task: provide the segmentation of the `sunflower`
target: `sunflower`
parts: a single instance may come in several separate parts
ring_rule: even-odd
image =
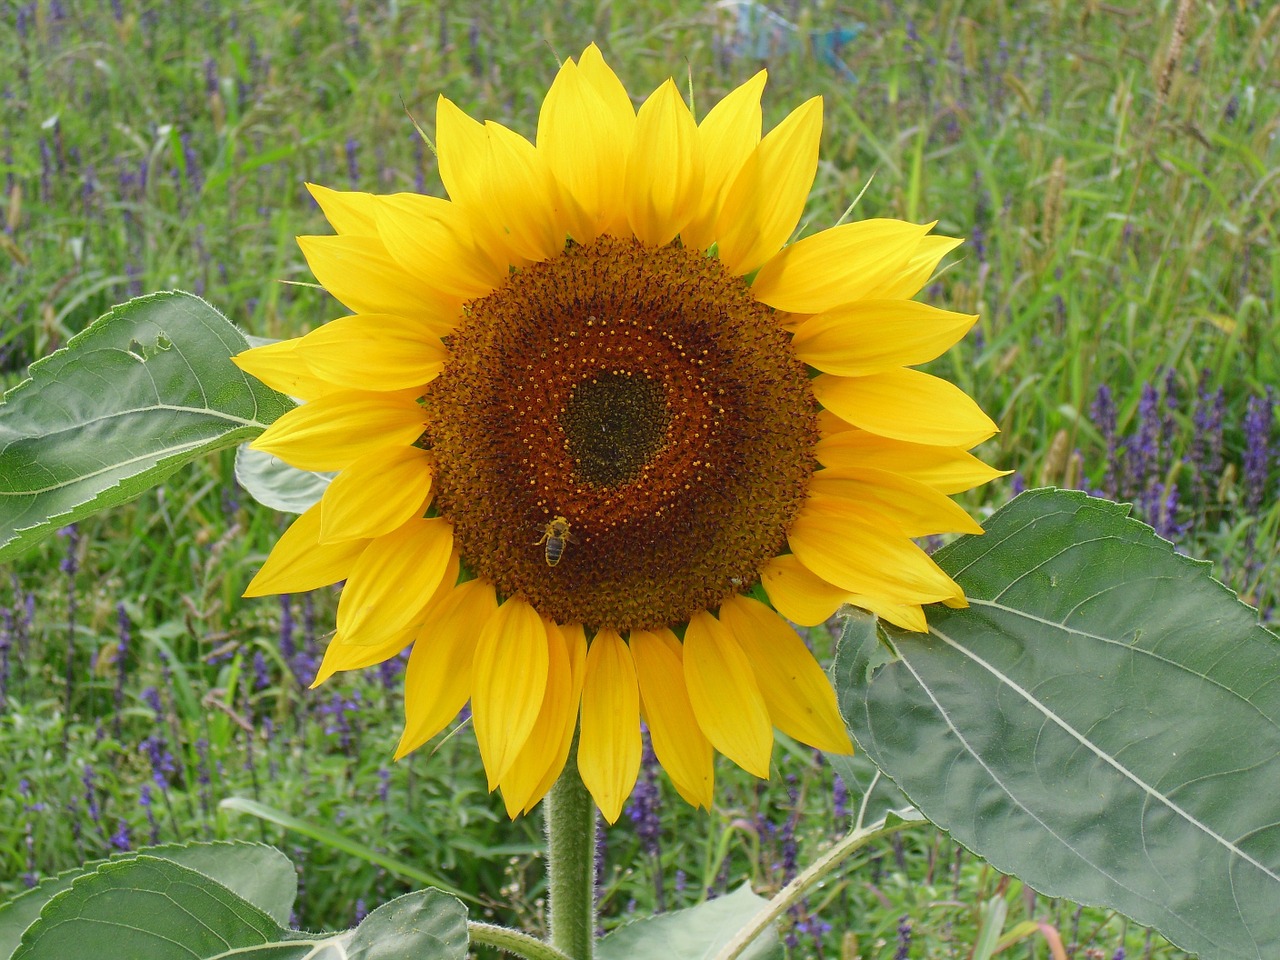
[[[344,580],[334,633],[316,680],[381,662],[409,648],[400,757],[426,743],[469,703],[490,789],[500,788],[510,816],[531,810],[563,770],[577,731],[579,773],[606,819],[616,821],[639,773],[642,718],[659,761],[689,804],[710,807],[716,751],[759,777],[768,777],[775,729],[824,751],[852,750],[829,680],[790,623],[816,625],[851,603],[909,630],[926,629],[922,603],[964,604],[963,592],[912,540],[932,533],[982,531],[948,496],[1000,475],[967,452],[997,428],[958,387],[914,369],[957,342],[977,319],[911,301],[958,240],[930,235],[931,227],[881,218],[843,224],[791,243],[817,168],[822,100],[808,100],[762,138],[763,71],[727,95],[698,123],[669,79],[637,108],[594,44],[559,70],[539,111],[536,145],[498,123],[476,121],[441,97],[435,135],[446,199],[413,194],[375,195],[309,187],[337,235],[298,238],[312,272],[351,313],[298,338],[246,351],[235,362],[265,382],[305,401],[273,424],[253,445],[301,469],[337,472],[322,499],[287,528],[245,595],[303,591]]]

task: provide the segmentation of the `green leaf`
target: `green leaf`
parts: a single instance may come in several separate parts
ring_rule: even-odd
[[[43,880],[34,888],[24,891],[0,906],[0,959],[7,960],[13,955],[26,929],[36,920],[44,906],[57,894],[70,888],[74,881],[93,872],[104,863],[147,855],[169,860],[204,874],[261,909],[282,925],[287,924],[296,898],[297,878],[293,865],[283,853],[265,844],[240,841],[203,841],[153,846],[115,856],[109,861],[95,861]]]
[[[232,797],[221,801],[218,808],[248,814],[309,837],[336,849],[383,867],[389,871],[417,883],[436,888],[460,898],[477,902],[475,897],[460,890],[443,880],[415,866],[385,855],[370,847],[329,828],[307,821],[248,798]]]
[[[222,841],[218,842],[196,842],[141,849],[138,853],[164,858],[204,874],[260,909],[283,927],[289,923],[297,893],[297,873],[293,864],[283,852],[267,844],[242,841]]]
[[[240,956],[271,956],[277,960],[300,960],[308,955],[308,947],[282,943],[295,935],[284,929],[268,915],[204,874],[165,859],[143,855],[100,865],[93,873],[80,877],[45,905],[38,920],[28,928],[12,960],[59,960],[86,955],[86,945],[91,943],[93,960],[192,960],[226,956],[229,951],[272,945],[283,947],[268,954],[255,951]]]
[[[235,462],[235,475],[238,482],[257,502],[277,511],[300,514],[320,500],[335,474],[301,470],[266,452],[251,449],[246,443],[237,448]]]
[[[715,956],[768,902],[751,891],[750,886],[745,884],[732,893],[688,908],[637,920],[610,933],[598,943],[596,953],[597,960],[699,960]],[[775,931],[771,930],[755,940],[740,956],[754,960],[772,960],[784,956]]]
[[[964,610],[931,609],[928,635],[885,629],[896,655],[886,662],[883,643],[854,621],[842,642],[834,672],[842,710],[859,744],[930,820],[997,867],[1049,895],[1114,908],[1204,958],[1273,958],[1280,950],[1280,644],[1250,609],[1208,576],[1208,565],[1179,555],[1122,506],[1071,491],[1026,492],[989,519],[986,536],[962,538],[935,558],[965,589],[971,606]]]
[[[377,908],[365,918],[346,947],[348,960],[402,960],[409,957],[422,960],[463,960],[467,956],[469,943],[466,908],[459,900],[438,890],[426,890],[403,895]]]
[[[996,951],[1007,916],[1008,903],[1002,896],[996,896],[989,899],[982,907],[978,936],[975,941],[972,953],[972,960],[990,960]]]
[[[404,956],[433,960],[463,960],[469,944],[465,907],[456,899],[433,889],[403,896],[374,910],[356,930],[333,934],[309,934],[293,931],[205,873],[169,859],[137,853],[59,878],[61,888],[43,904],[39,918],[28,928],[11,960],[59,960],[86,955],[86,945],[91,943],[93,960],[259,960],[398,960]],[[170,854],[200,863],[229,878],[241,888],[260,892],[265,883],[243,875],[254,859],[280,883],[282,862],[288,869],[291,890],[293,881],[292,868],[279,852],[251,844],[200,844],[165,848]]]
[[[841,778],[849,792],[849,807],[855,827],[876,822],[886,816],[900,811],[904,814],[912,808],[911,803],[893,781],[882,773],[864,752],[857,751],[851,755],[824,754],[824,759]],[[860,610],[848,613],[841,644],[848,645],[855,630],[874,643],[877,622],[875,617]]]
[[[293,405],[292,401],[238,370],[229,358],[248,347],[245,336],[204,300],[184,292],[165,292],[138,298],[116,307],[71,339],[65,347],[31,365],[29,377],[0,399],[0,562],[11,558],[62,526],[133,498],[197,457],[252,438]]]

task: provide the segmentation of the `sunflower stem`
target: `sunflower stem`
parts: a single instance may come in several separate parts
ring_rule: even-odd
[[[570,960],[565,954],[553,946],[520,931],[496,925],[472,921],[468,923],[468,932],[471,945],[479,945],[490,946],[526,960]]]
[[[550,916],[550,943],[574,960],[591,960],[594,944],[595,916],[595,866],[596,810],[593,800],[583,784],[577,768],[577,738],[576,734],[564,769],[547,796],[545,814],[548,852],[547,861]]]

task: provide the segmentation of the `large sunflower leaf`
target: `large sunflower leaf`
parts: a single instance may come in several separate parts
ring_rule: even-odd
[[[611,932],[596,945],[596,956],[601,960],[704,960],[717,954],[767,903],[745,884],[730,894],[690,907],[634,921]],[[753,960],[772,960],[782,956],[782,949],[775,930],[769,929],[754,941],[741,956]]]
[[[88,943],[96,960],[132,960],[141,956],[154,960],[188,960],[221,957],[235,950],[237,956],[270,956],[278,960],[300,960],[309,955],[306,946],[281,943],[296,936],[256,907],[202,873],[166,859],[143,855],[103,864],[52,898],[43,908],[39,918],[26,931],[11,960],[57,960],[84,955]],[[251,949],[275,946],[284,948],[268,952]]]
[[[303,513],[321,499],[334,474],[295,468],[269,453],[253,449],[246,444],[241,444],[236,451],[234,471],[237,481],[257,502],[277,511],[296,514]]]
[[[364,919],[346,946],[346,957],[350,960],[402,960],[406,958],[421,958],[426,960],[462,960],[468,955],[469,939],[466,908],[459,900],[439,890],[429,889],[403,895],[377,908]]]
[[[231,960],[389,960],[408,956],[446,960],[463,960],[468,943],[465,906],[438,890],[421,891],[398,898],[372,912],[357,929],[328,935],[293,932],[224,885],[201,872],[169,860],[142,854],[101,864],[52,897],[24,935],[11,960],[63,960],[92,953],[94,960]]]
[[[294,867],[282,852],[265,844],[243,841],[195,841],[148,847],[114,856],[112,862],[144,855],[169,860],[204,874],[261,909],[280,924],[287,923],[296,897],[297,879]],[[38,917],[42,909],[54,896],[71,887],[74,881],[93,872],[107,861],[101,859],[44,879],[37,885],[0,904],[0,960],[7,960],[18,946],[24,932]]]
[[[834,669],[843,712],[859,744],[930,820],[1002,871],[1016,875],[1043,893],[1118,910],[1205,958],[1266,960],[1280,955],[1280,651],[1276,636],[1258,624],[1256,613],[1208,575],[1208,565],[1179,555],[1147,526],[1128,517],[1128,508],[1073,492],[1042,490],[1025,493],[989,519],[986,536],[962,538],[935,558],[964,587],[971,606],[964,610],[931,609],[928,635],[885,629],[893,656],[864,615],[850,619]]]
[[[249,346],[243,334],[208,303],[191,294],[165,291],[120,304],[69,341],[65,347],[31,365],[30,376],[0,399],[0,561],[9,559],[62,526],[133,498],[195,458],[253,437],[294,404],[288,398],[241,372],[229,358]]]

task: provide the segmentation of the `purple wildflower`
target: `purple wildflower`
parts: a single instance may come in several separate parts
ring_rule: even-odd
[[[1139,427],[1137,436],[1131,440],[1126,453],[1127,479],[1128,489],[1141,499],[1141,494],[1160,478],[1160,439],[1162,432],[1160,399],[1157,390],[1149,383],[1144,383],[1138,409],[1139,417]],[[1151,511],[1143,510],[1144,514],[1149,517]]]
[[[835,774],[833,784],[833,815],[838,820],[843,820],[849,816],[848,800],[849,791],[843,779],[839,774]]]
[[[354,190],[359,184],[358,150],[359,146],[358,141],[354,138],[348,138],[345,145],[348,178],[351,186]]]
[[[647,729],[643,729],[642,770],[625,809],[635,827],[636,834],[653,863],[653,876],[655,887],[655,903],[657,912],[665,911],[665,895],[660,858],[661,852],[660,842],[662,827],[660,812],[661,804],[661,793],[658,782],[658,764]]]
[[[110,839],[111,845],[118,851],[126,852],[132,850],[132,841],[130,829],[128,822],[125,819],[119,818],[117,830],[113,833]]]
[[[192,136],[190,132],[183,132],[180,136],[180,142],[182,150],[184,170],[188,186],[193,194],[199,194],[203,186],[203,179],[198,156],[192,142]]]
[[[898,946],[894,956],[894,960],[909,960],[913,926],[910,916],[905,914],[900,918],[897,930],[897,936]]]
[[[1102,491],[1107,498],[1115,499],[1119,493],[1118,445],[1116,411],[1110,389],[1104,384],[1099,387],[1090,411],[1090,417],[1102,435],[1107,449],[1107,466]]]
[[[157,786],[164,790],[173,782],[177,769],[176,761],[164,738],[156,736],[150,736],[143,739],[140,744],[142,750],[148,758],[150,764],[152,777]]]
[[[100,830],[102,829],[101,812],[96,784],[96,773],[91,765],[85,763],[81,778],[85,791],[84,797],[86,809],[90,819]]]
[[[211,818],[212,795],[210,788],[212,777],[209,761],[209,741],[203,737],[194,742],[197,755],[197,775],[199,786],[199,798],[204,817],[206,828]]]
[[[139,805],[143,807],[149,826],[149,842],[152,846],[159,844],[159,829],[153,806],[153,800],[150,783],[143,783],[140,788],[139,799]]]
[[[270,686],[271,680],[267,662],[263,652],[260,650],[255,650],[252,661],[254,679],[253,683],[255,691],[260,691]]]
[[[10,653],[15,632],[13,611],[9,608],[4,607],[0,609],[0,710],[4,709],[7,704],[8,684],[11,666]]]
[[[1223,427],[1225,412],[1225,391],[1220,385],[1212,394],[1208,388],[1209,373],[1205,370],[1201,375],[1196,405],[1193,414],[1193,432],[1188,460],[1195,472],[1196,487],[1202,507],[1209,505],[1210,491],[1216,492],[1217,479],[1223,471]]]
[[[1264,501],[1274,452],[1271,445],[1273,410],[1275,402],[1273,389],[1269,386],[1264,397],[1249,397],[1244,421],[1245,447],[1242,466],[1243,503],[1247,512],[1255,516]]]
[[[115,651],[116,681],[114,692],[114,706],[113,729],[117,741],[122,740],[122,718],[124,703],[124,691],[126,676],[126,664],[131,637],[129,620],[124,603],[120,601],[117,605],[118,639]]]

